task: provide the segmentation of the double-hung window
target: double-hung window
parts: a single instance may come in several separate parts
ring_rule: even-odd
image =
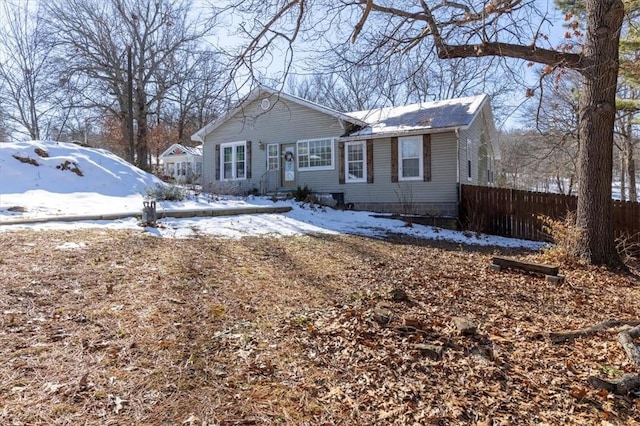
[[[306,140],[298,141],[297,144],[298,170],[329,170],[334,169],[334,144],[333,139],[317,139],[313,140]]]
[[[246,141],[240,141],[242,142],[237,142],[221,144],[220,148],[221,152],[220,159],[220,166],[221,180],[230,180],[245,179],[246,175]]]
[[[345,182],[367,182],[367,160],[366,156],[367,152],[366,145],[366,141],[358,141],[354,142],[345,142]]]
[[[267,170],[279,170],[279,144],[268,144],[267,147]]]
[[[421,136],[415,136],[413,137],[407,137],[399,138],[398,148],[399,170],[399,180],[403,181],[416,180],[423,180],[423,145]]]

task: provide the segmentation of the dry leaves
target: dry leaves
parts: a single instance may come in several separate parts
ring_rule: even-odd
[[[604,331],[568,344],[554,344],[546,337],[549,332],[578,329],[609,319],[640,319],[640,293],[636,279],[595,268],[564,270],[565,284],[553,285],[538,277],[517,273],[487,271],[492,254],[493,250],[395,238],[385,241],[345,236],[312,236],[285,238],[163,240],[139,234],[97,231],[0,233],[0,358],[0,424],[186,424],[190,425],[295,424],[452,424],[637,424],[640,408],[637,398],[617,396],[589,387],[588,377],[614,378],[635,371],[611,333]],[[85,243],[74,250],[53,250],[63,242]]]

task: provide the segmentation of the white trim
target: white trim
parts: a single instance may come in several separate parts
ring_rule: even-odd
[[[474,141],[469,138],[467,138],[466,148],[467,170],[467,181],[473,181],[473,142]]]
[[[247,149],[246,140],[244,141],[240,141],[225,143],[220,144],[220,172],[219,181],[247,180],[246,176],[247,172]],[[224,149],[229,147],[232,148],[232,158],[231,162],[232,166],[232,178],[225,178],[224,161]],[[238,178],[237,167],[237,151],[235,148],[239,146],[244,146],[244,172],[243,177]]]
[[[366,141],[350,141],[345,143],[344,155],[345,179],[345,183],[367,183],[367,145]],[[349,171],[349,152],[348,147],[351,145],[358,145],[362,146],[362,150],[363,156],[362,160],[363,172],[363,178],[350,178]]]
[[[398,139],[398,181],[419,181],[423,180],[424,174],[424,158],[422,138],[413,136],[409,137],[403,137]],[[418,156],[419,164],[419,176],[403,177],[403,172],[402,141],[412,140],[417,141],[418,145],[419,152]]]
[[[335,170],[335,138],[331,137],[321,138],[308,139],[300,140],[296,141],[296,150],[297,154],[296,163],[298,171],[316,171]],[[307,143],[307,150],[308,148],[308,142],[319,142],[321,141],[329,141],[331,150],[331,164],[326,166],[311,166],[311,165],[303,167],[300,166],[300,157],[301,159],[300,150],[300,144]],[[310,158],[309,163],[310,165]]]

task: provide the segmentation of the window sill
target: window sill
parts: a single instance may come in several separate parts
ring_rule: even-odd
[[[309,167],[299,168],[297,169],[299,172],[303,172],[322,171],[335,170],[335,167],[331,166],[324,166],[320,167]]]

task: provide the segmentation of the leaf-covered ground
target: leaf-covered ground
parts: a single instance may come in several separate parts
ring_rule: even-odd
[[[199,425],[285,424],[296,425],[383,425],[640,424],[640,400],[636,395],[618,396],[589,387],[588,376],[612,379],[636,371],[615,340],[617,330],[603,331],[567,344],[554,344],[546,337],[549,332],[583,328],[609,319],[640,320],[640,286],[636,277],[593,268],[563,269],[567,281],[558,285],[528,274],[488,271],[492,250],[448,244],[394,239],[383,241],[351,236],[310,236],[287,238],[248,238],[237,241],[208,238],[185,240],[160,239],[126,232],[94,231],[0,232],[0,425],[90,424]],[[478,326],[474,334],[462,335],[453,321],[463,317]],[[530,259],[531,253],[505,253]]]

